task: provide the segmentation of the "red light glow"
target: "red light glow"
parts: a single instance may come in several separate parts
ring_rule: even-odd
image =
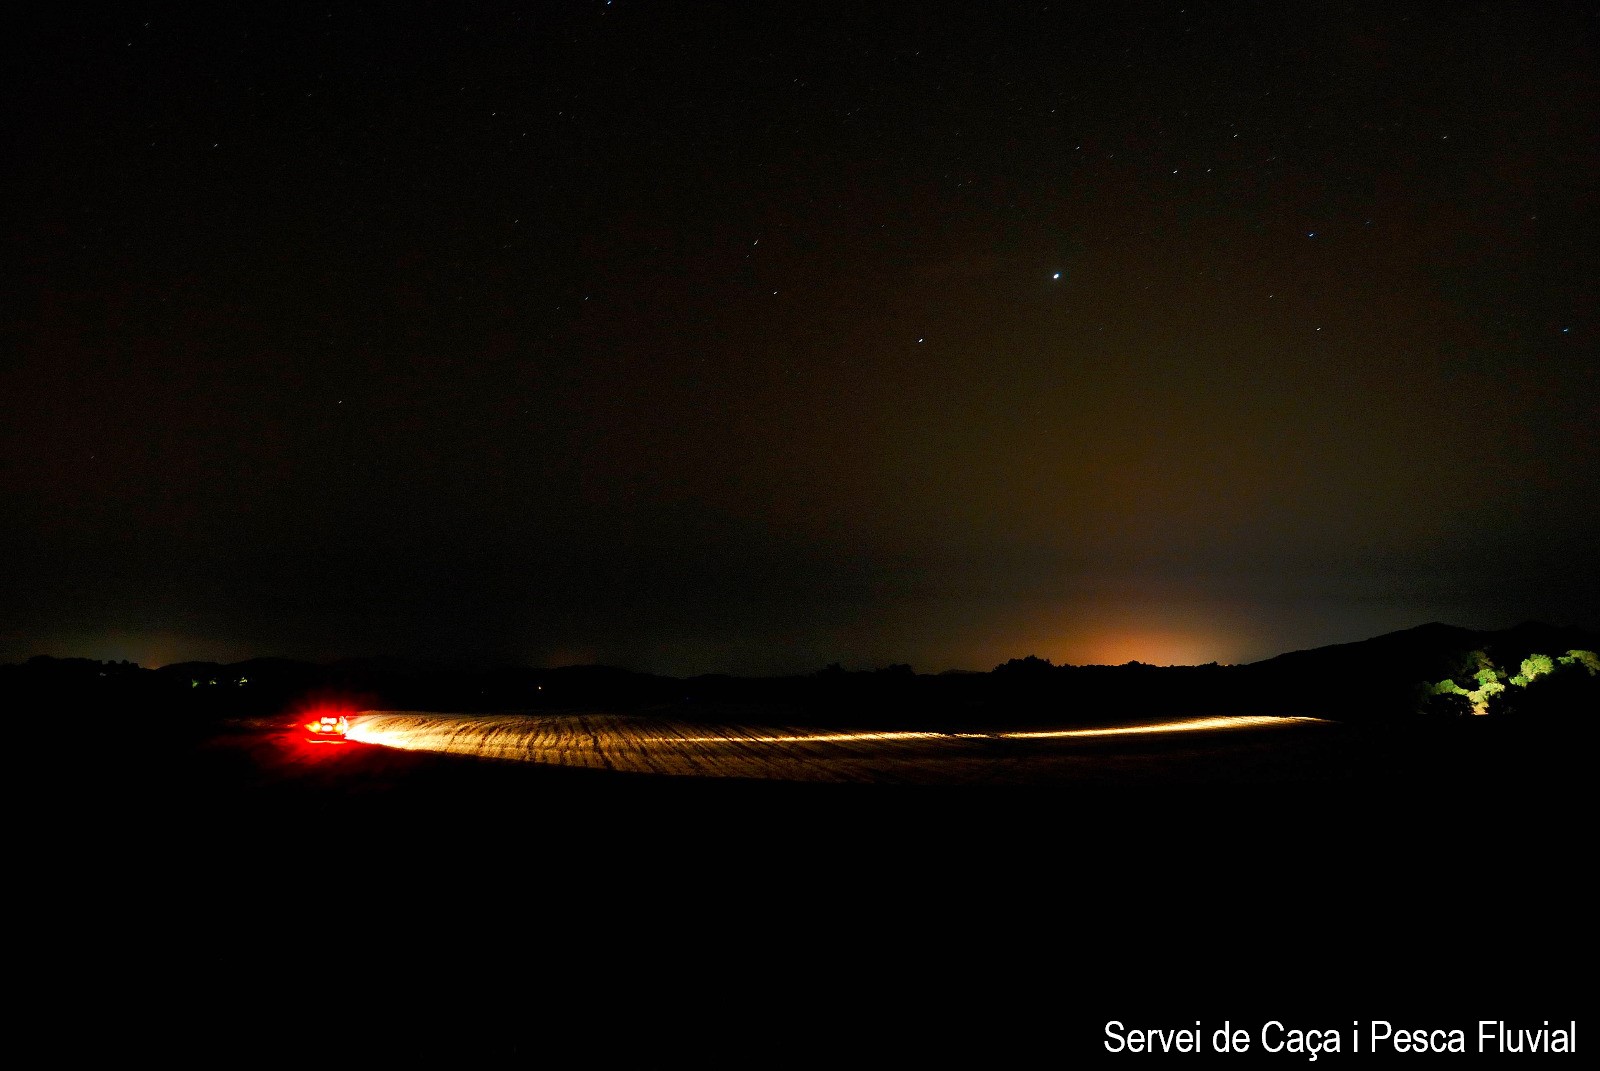
[[[312,742],[327,743],[341,743],[345,741],[349,726],[347,717],[341,713],[314,713],[312,719],[303,723],[303,729]]]

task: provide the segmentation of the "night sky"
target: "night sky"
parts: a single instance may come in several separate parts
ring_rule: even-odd
[[[0,661],[44,653],[139,661],[397,655],[552,665],[596,661],[665,673],[810,671],[827,664],[983,669],[1030,653],[1059,662],[1238,662],[1434,621],[1491,629],[1530,619],[1600,627],[1600,286],[1600,4],[686,3],[589,0],[508,5],[35,5],[8,26],[3,165],[6,266],[0,388]]]

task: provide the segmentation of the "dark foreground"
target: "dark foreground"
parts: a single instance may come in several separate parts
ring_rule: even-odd
[[[1313,751],[1285,742],[1284,763],[1194,764],[1194,741],[1157,738],[1105,747],[1106,760],[1186,775],[950,788],[678,778],[551,767],[351,744],[301,747],[272,725],[237,723],[206,734],[106,734],[117,752],[103,780],[92,781],[79,750],[54,748],[43,807],[101,801],[52,846],[84,875],[68,892],[88,906],[79,928],[132,1010],[154,991],[205,1010],[199,1018],[139,1015],[128,1028],[128,1050],[295,1053],[301,1043],[353,1058],[395,1055],[499,1066],[545,1063],[555,1038],[606,1064],[812,1065],[848,1036],[873,1039],[873,1060],[1014,1066],[1038,1057],[1101,1060],[1107,1018],[1180,1026],[1195,1018],[1349,1024],[1351,1019],[1581,1018],[1569,968],[1592,952],[1590,739],[1467,724],[1444,732],[1333,725]],[[328,993],[339,1011],[331,1020],[314,1010]]]

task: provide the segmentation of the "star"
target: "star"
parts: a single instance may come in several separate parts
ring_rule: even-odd
[[[1059,280],[1061,277],[1061,272],[1057,271],[1052,274],[1052,280]]]

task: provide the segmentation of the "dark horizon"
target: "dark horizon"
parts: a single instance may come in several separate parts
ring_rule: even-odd
[[[566,0],[540,5],[328,5],[231,12],[207,7],[32,9],[9,39],[6,360],[0,367],[1,662],[45,654],[152,663],[387,656],[537,665],[603,663],[667,675],[807,673],[827,664],[980,670],[1029,653],[1062,664],[1236,664],[1437,621],[1488,631],[1534,620],[1600,630],[1600,323],[1600,20],[1580,5],[1141,4],[1099,11],[1034,4],[784,2],[743,7]]]
[[[1529,620],[1499,629],[1473,629],[1434,620],[1394,631],[1306,648],[1287,648],[1261,658],[1242,662],[1150,663],[1135,658],[1122,663],[1061,663],[1032,653],[1014,655],[988,667],[920,667],[905,661],[855,664],[836,662],[804,669],[768,674],[740,674],[717,670],[684,674],[664,673],[618,663],[573,663],[534,665],[479,658],[410,657],[392,654],[349,655],[323,659],[297,658],[274,654],[257,654],[233,660],[185,659],[150,666],[131,659],[97,659],[92,656],[41,652],[16,661],[0,661],[0,666],[18,666],[39,661],[68,662],[78,660],[130,665],[143,670],[162,670],[177,666],[213,665],[224,669],[255,663],[291,663],[322,668],[365,664],[405,668],[476,672],[504,669],[536,673],[561,670],[602,670],[668,679],[692,679],[698,677],[731,677],[755,680],[810,676],[838,672],[854,674],[905,674],[928,677],[955,674],[980,675],[1035,662],[1058,669],[1125,669],[1133,665],[1151,669],[1205,669],[1217,666],[1233,669],[1255,666],[1289,656],[1329,653],[1333,650],[1369,646],[1402,639],[1436,647],[1442,633],[1464,654],[1468,648],[1459,645],[1469,636],[1476,642],[1499,644],[1510,640],[1526,643],[1533,638],[1555,638],[1594,646],[1600,633],[1577,626]],[[1546,641],[1547,654],[1566,653]]]

